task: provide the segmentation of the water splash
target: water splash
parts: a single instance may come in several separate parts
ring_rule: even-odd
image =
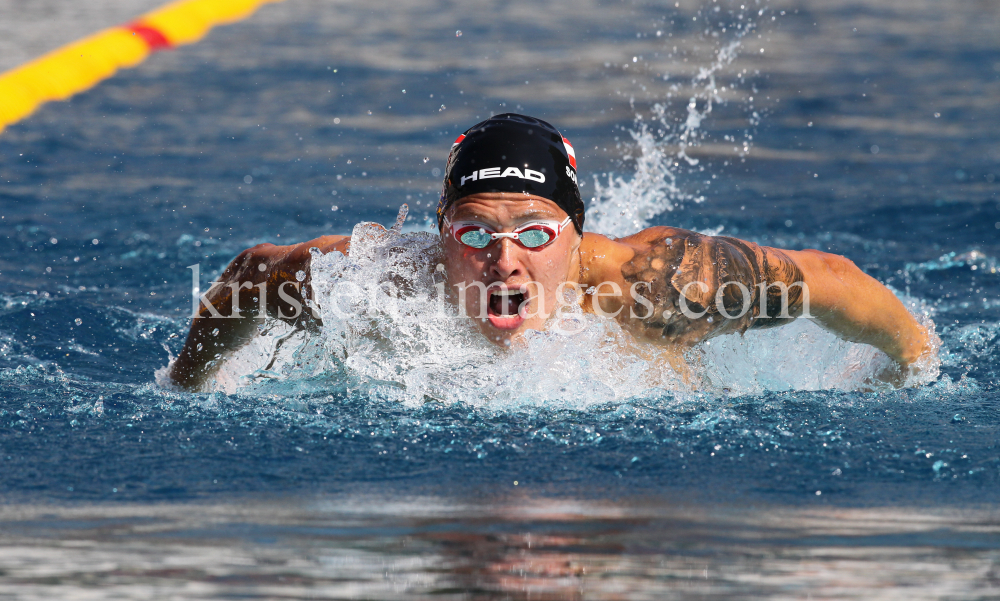
[[[339,385],[366,397],[399,401],[411,406],[431,402],[454,403],[501,408],[535,405],[582,407],[621,399],[684,389],[681,379],[652,353],[634,344],[616,323],[576,311],[563,312],[547,331],[530,332],[512,350],[498,348],[481,336],[468,318],[461,316],[443,297],[444,288],[437,236],[420,232],[404,234],[364,222],[353,228],[351,254],[313,252],[311,267],[312,287],[311,310],[324,324],[319,332],[298,331],[280,322],[269,322],[261,336],[226,360],[213,386],[226,392],[276,379],[288,381],[318,380],[321,386]]]
[[[848,342],[821,328],[810,320],[800,319],[779,328],[748,332],[742,336],[721,336],[696,346],[707,387],[734,395],[759,394],[767,391],[814,390],[892,390],[897,386],[918,387],[933,383],[940,375],[941,360],[938,353],[942,342],[936,335],[929,307],[912,299],[904,299],[911,311],[930,332],[933,348],[906,373],[900,373],[897,364],[884,353],[871,346]]]
[[[608,174],[605,182],[594,176],[595,192],[588,209],[587,230],[620,237],[647,227],[656,216],[689,202],[700,203],[706,198],[697,191],[687,188],[680,179],[692,169],[705,170],[698,159],[691,156],[690,150],[703,144],[709,135],[703,124],[717,106],[726,102],[722,92],[735,90],[737,85],[734,81],[720,87],[717,77],[736,60],[746,35],[756,26],[751,12],[740,5],[737,23],[728,29],[729,41],[718,43],[711,63],[699,70],[689,81],[689,95],[681,117],[671,103],[676,96],[685,93],[680,85],[672,84],[664,100],[652,103],[648,118],[636,111],[633,127],[628,132],[633,142],[635,156],[627,155],[626,159],[635,162],[631,176]],[[733,136],[725,136],[725,142],[735,145],[737,153],[742,156],[749,152],[752,139],[751,128],[746,129],[740,142]],[[753,96],[746,100],[750,128],[758,125],[760,117],[753,109]],[[745,70],[736,75],[743,82]],[[719,38],[717,31],[706,39]],[[761,9],[755,14],[762,15],[765,9]]]
[[[617,322],[581,312],[578,307],[554,317],[543,331],[530,331],[509,350],[490,344],[446,299],[438,238],[426,232],[404,233],[369,222],[354,227],[351,254],[312,252],[310,309],[324,324],[318,331],[296,329],[277,321],[268,322],[259,338],[227,359],[213,385],[215,390],[274,393],[274,380],[283,382],[283,393],[332,388],[373,400],[400,402],[410,407],[428,403],[459,404],[496,410],[513,410],[521,407],[582,408],[640,398],[669,398],[677,404],[702,391],[720,397],[789,390],[866,390],[891,388],[878,379],[894,362],[872,347],[845,342],[804,319],[778,329],[712,339],[692,349],[686,357],[694,372],[690,377],[677,374],[657,347],[635,341]],[[933,381],[939,371],[936,363],[926,367],[906,385],[918,385]],[[911,308],[929,324],[929,310],[910,300]]]
[[[953,251],[945,254],[935,260],[918,263],[907,263],[904,271],[920,280],[924,280],[926,272],[931,272],[962,268],[967,268],[973,271],[977,271],[981,274],[996,274],[1000,268],[1000,261],[977,250],[961,253]]]

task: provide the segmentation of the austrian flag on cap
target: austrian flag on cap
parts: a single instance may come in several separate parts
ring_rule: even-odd
[[[456,146],[460,143],[466,138],[465,134],[461,134],[455,141],[452,146],[452,147]]]
[[[570,166],[575,170],[577,170],[577,166],[575,154],[574,150],[567,138],[563,137],[562,140],[568,155]]]

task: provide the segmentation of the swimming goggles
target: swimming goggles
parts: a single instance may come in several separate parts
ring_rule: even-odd
[[[465,245],[477,249],[483,249],[500,239],[505,238],[510,239],[523,248],[535,250],[543,248],[553,242],[556,238],[571,222],[572,218],[568,217],[561,222],[553,220],[538,220],[529,222],[516,228],[510,233],[495,232],[484,224],[475,222],[463,221],[452,223],[446,221],[452,235],[456,240]]]

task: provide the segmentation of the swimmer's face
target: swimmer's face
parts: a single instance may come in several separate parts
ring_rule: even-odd
[[[564,291],[559,286],[566,282],[578,282],[580,266],[578,249],[582,239],[571,222],[549,245],[535,249],[524,248],[510,239],[502,238],[481,249],[472,248],[456,240],[445,223],[442,238],[450,295],[458,301],[465,313],[491,341],[504,346],[528,329],[541,329],[546,320],[563,301],[556,296]],[[562,222],[568,215],[552,201],[540,197],[516,193],[480,193],[458,200],[449,210],[447,217],[449,223],[474,222],[493,232],[507,232],[539,220]]]

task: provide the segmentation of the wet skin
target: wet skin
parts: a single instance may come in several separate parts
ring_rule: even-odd
[[[812,320],[845,340],[873,345],[894,359],[897,365],[876,379],[899,386],[921,357],[934,351],[934,341],[894,294],[844,257],[815,250],[792,251],[764,247],[734,238],[706,236],[678,228],[654,227],[618,240],[587,232],[581,244],[582,284],[596,286],[601,282],[616,282],[624,294],[595,296],[596,308],[606,314],[622,309],[617,318],[627,330],[649,342],[686,347],[716,335],[789,323],[804,312],[806,300]],[[634,303],[627,290],[634,283],[638,292],[652,304],[652,308]],[[745,301],[749,303],[749,311],[734,319],[726,318],[721,311],[738,316]],[[680,311],[683,301],[690,310],[702,316],[693,319]],[[728,282],[743,283],[749,294],[745,297],[736,286],[722,286]],[[784,301],[779,283],[788,287]],[[763,304],[759,295],[765,290]]]
[[[484,249],[476,249],[462,244],[446,231],[441,235],[449,291],[466,315],[471,317],[484,335],[498,344],[506,345],[529,329],[540,330],[558,305],[561,284],[579,282],[581,237],[571,224],[551,244],[539,249],[524,248],[507,238],[495,241]],[[498,232],[509,232],[517,227],[536,220],[562,221],[568,215],[552,201],[539,197],[514,193],[475,194],[460,200],[448,211],[450,222],[469,221],[481,223]],[[492,307],[487,306],[490,294],[498,290],[523,291],[523,300],[517,304],[522,319],[508,320],[497,319]],[[464,288],[466,293],[458,294]]]
[[[645,290],[656,308],[650,317],[639,320],[648,339],[669,338],[690,345],[713,335],[787,323],[802,314],[807,297],[812,320],[845,339],[875,346],[903,365],[911,364],[930,348],[928,334],[893,293],[843,257],[815,250],[792,251],[765,247],[732,238],[706,236],[678,228],[657,227],[614,241],[600,235],[586,234],[581,249],[585,283],[616,280],[622,285],[643,281],[651,282]],[[723,307],[730,315],[739,314],[744,301],[741,292],[733,286],[723,288],[721,308],[716,302],[720,287],[727,282],[740,282],[749,290],[750,310],[740,318],[728,319],[720,313]],[[682,295],[693,312],[707,311],[703,317],[693,320],[677,317]],[[760,284],[766,285],[766,316],[761,313]],[[607,309],[615,308],[616,297],[600,299]],[[783,303],[778,282],[790,288]]]
[[[561,286],[575,284],[593,293],[578,296],[585,309],[618,320],[635,338],[666,350],[668,363],[683,372],[680,351],[713,336],[788,323],[804,312],[806,300],[812,320],[846,340],[874,345],[894,359],[899,367],[879,378],[898,384],[918,358],[933,350],[930,337],[894,294],[843,257],[814,250],[792,251],[763,247],[734,238],[706,236],[677,228],[653,227],[617,241],[592,232],[580,236],[571,224],[548,247],[528,250],[505,238],[479,250],[459,243],[445,229],[441,238],[450,294],[488,339],[506,347],[530,329],[542,329],[563,298]],[[179,386],[196,390],[212,377],[221,356],[256,336],[257,299],[250,291],[239,294],[239,317],[219,319],[232,314],[232,289],[227,285],[242,283],[245,290],[263,283],[267,291],[266,314],[303,328],[316,324],[307,311],[296,316],[293,303],[304,305],[303,294],[308,295],[308,278],[302,287],[293,274],[309,270],[310,248],[349,253],[350,239],[345,236],[326,236],[293,246],[258,245],[241,253],[219,278],[224,284],[206,295],[213,309],[202,306],[192,325],[185,347],[171,366],[170,377]],[[467,196],[449,208],[449,221],[477,221],[497,232],[506,232],[535,219],[562,221],[567,214],[548,199],[515,193],[495,193]],[[490,295],[504,288],[525,292],[514,304],[491,302]],[[278,293],[281,285],[292,302],[282,300]],[[728,282],[742,283],[745,293]],[[778,283],[787,287],[785,300]]]

